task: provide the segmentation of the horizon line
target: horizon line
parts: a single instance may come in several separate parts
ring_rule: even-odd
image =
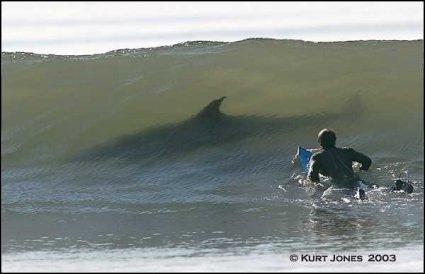
[[[194,40],[189,40],[172,44],[167,44],[159,46],[151,47],[129,48],[119,48],[103,52],[87,54],[66,54],[44,53],[40,53],[28,51],[1,51],[1,54],[9,54],[18,53],[48,56],[89,56],[106,54],[111,53],[118,51],[129,50],[152,50],[164,48],[169,48],[181,45],[188,44],[204,42],[217,43],[223,44],[236,43],[251,40],[265,40],[288,41],[295,41],[311,43],[336,43],[359,42],[398,42],[406,42],[423,41],[423,38],[413,39],[367,39],[345,40],[321,40],[323,41],[315,40],[294,39],[278,38],[256,37],[252,37],[234,41]]]

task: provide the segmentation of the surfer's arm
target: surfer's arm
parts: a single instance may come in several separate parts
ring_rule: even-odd
[[[307,176],[309,180],[313,182],[318,183],[320,182],[319,173],[319,163],[317,159],[313,156],[311,159],[310,166],[308,172],[308,176]]]
[[[356,151],[353,149],[349,149],[351,156],[352,160],[361,164],[360,170],[367,171],[370,167],[372,163],[372,160],[367,156],[361,153]]]

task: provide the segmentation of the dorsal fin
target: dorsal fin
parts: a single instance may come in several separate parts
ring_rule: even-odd
[[[223,96],[222,98],[216,99],[212,101],[199,112],[196,116],[198,118],[217,118],[224,114],[220,111],[220,107],[223,101],[226,97],[227,96]]]

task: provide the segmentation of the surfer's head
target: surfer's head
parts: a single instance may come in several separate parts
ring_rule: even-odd
[[[320,131],[318,135],[318,141],[320,145],[324,148],[330,148],[335,147],[336,139],[336,135],[334,131],[329,129],[324,129]]]

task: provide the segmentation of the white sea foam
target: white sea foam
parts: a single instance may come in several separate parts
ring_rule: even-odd
[[[206,255],[200,255],[199,250],[170,248],[164,249],[130,249],[102,251],[52,252],[42,251],[11,254],[3,254],[2,259],[3,272],[49,272],[53,271],[58,272],[70,271],[103,272],[146,272],[180,271],[188,272],[201,271],[218,272],[222,271],[243,272],[268,271],[275,272],[302,272],[306,271],[313,272],[419,272],[423,271],[423,246],[413,246],[396,250],[363,250],[333,253],[326,251],[319,251],[307,253],[300,252],[294,254],[327,255],[331,258],[333,254],[350,255],[363,255],[363,261],[338,263],[324,262],[290,262],[289,257],[290,253],[264,253],[260,251],[251,252],[246,255],[232,255],[214,252]],[[368,254],[396,254],[396,262],[367,262]]]

